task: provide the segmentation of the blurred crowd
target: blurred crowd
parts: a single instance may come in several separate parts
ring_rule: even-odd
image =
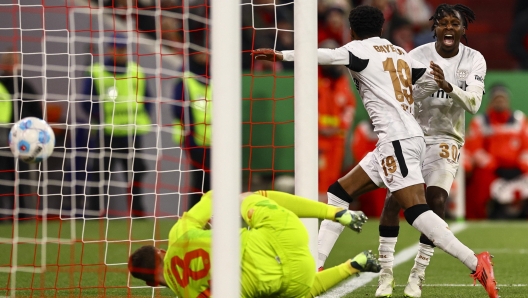
[[[211,100],[209,76],[209,29],[210,0],[171,0],[92,0],[93,3],[104,7],[117,18],[127,21],[138,32],[158,41],[175,55],[188,55],[189,59],[182,67],[183,77],[174,82],[173,100],[181,102],[174,107],[174,142],[183,148],[191,162],[191,169],[197,170],[191,179],[191,187],[196,193],[189,198],[189,208],[198,200],[200,191],[206,192],[210,186],[210,144]],[[465,150],[464,168],[467,174],[468,205],[467,212],[468,218],[528,218],[528,128],[523,111],[513,111],[510,106],[511,93],[506,86],[494,86],[488,96],[490,105],[481,108],[481,115],[473,118],[468,134]],[[368,120],[361,121],[354,128],[356,106],[359,101],[355,96],[345,68],[334,66],[321,66],[318,71],[319,189],[322,198],[326,198],[326,187],[336,180],[368,152],[374,149],[377,139]],[[429,19],[434,9],[424,0],[318,0],[318,42],[320,47],[335,48],[350,41],[348,14],[351,8],[358,5],[373,5],[385,14],[383,37],[408,51],[423,44],[433,41]],[[277,50],[293,49],[293,0],[242,0],[242,61],[244,69],[254,71],[279,71],[293,68],[293,63],[257,61],[251,59],[251,50],[259,48],[273,48]],[[149,91],[146,86],[141,94],[128,89],[126,81],[133,77],[142,77],[141,69],[127,53],[127,35],[117,33],[107,46],[103,65],[92,65],[91,75],[86,81],[83,93],[88,97],[122,96],[131,98],[141,112],[143,125],[150,124],[149,103]],[[520,0],[517,5],[508,43],[511,53],[518,59],[520,67],[528,69],[528,1]],[[133,147],[129,141],[134,134],[125,129],[120,136],[120,144],[114,130],[112,146],[108,137],[105,144],[96,144],[94,148],[104,146],[122,154],[115,162],[119,162],[130,171],[145,172],[141,157],[134,157],[132,169],[130,162],[130,150],[140,146],[139,132]],[[20,95],[10,89],[24,80],[15,71],[19,66],[18,57],[7,54],[2,57],[2,84],[13,100]],[[17,101],[27,101],[21,109],[22,115],[6,113],[0,124],[9,124],[26,115],[45,117],[54,122],[49,107],[44,111],[32,108],[34,97],[41,97],[25,82],[24,92],[32,93]],[[127,176],[130,188],[132,216],[145,216],[145,208],[141,193],[142,176],[137,174],[132,178]],[[385,197],[385,190],[379,190],[361,198],[355,207],[363,209],[368,216],[379,216]],[[14,159],[3,149],[1,160],[0,180],[14,180]],[[107,181],[113,163],[105,159],[101,170],[94,165],[93,172],[104,172],[104,177],[78,177],[79,180]],[[121,86],[100,86],[91,82],[107,76],[107,72],[122,77]],[[103,119],[113,108],[96,109],[90,103],[85,107],[88,113],[101,110],[102,114],[95,117]],[[1,184],[0,195],[13,195],[14,186]],[[99,188],[90,188],[86,195],[96,198],[101,195]],[[139,115],[137,119],[112,119],[139,126]],[[12,199],[6,199],[0,207],[9,209],[14,206]],[[352,155],[353,164],[344,167],[346,155]],[[89,208],[100,209],[98,202]],[[8,140],[0,140],[5,148]],[[188,129],[192,130],[188,135],[182,132]],[[191,109],[187,110],[181,107],[189,105]],[[83,136],[82,128],[76,134]],[[18,206],[24,207],[22,200]]]
[[[399,0],[395,1],[383,0],[366,0],[360,1],[338,0],[319,0],[318,5],[318,42],[333,40],[339,46],[345,44],[350,41],[348,18],[349,12],[353,6],[362,5],[370,5],[379,8],[384,14],[386,21],[384,25],[383,37],[388,39],[394,44],[400,46],[408,51],[417,46],[433,41],[429,19],[432,14],[432,10],[425,0]],[[293,0],[244,0],[245,3],[253,3],[253,6],[244,4],[242,21],[243,27],[243,49],[246,53],[255,48],[273,48],[279,50],[293,49]],[[254,63],[252,70],[260,70],[273,69],[278,70],[292,68],[290,63],[276,63],[272,65],[266,62],[258,61]],[[252,67],[250,56],[246,55],[244,61],[244,68]]]
[[[181,0],[162,0],[158,1],[150,0],[93,0],[93,2],[112,9],[114,14],[121,19],[128,19],[133,22],[138,32],[144,33],[155,39],[161,39],[163,44],[171,48],[177,53],[182,53],[182,42],[186,41],[203,47],[208,47],[207,34],[209,28],[206,20],[210,12],[210,0],[190,0],[183,5]],[[339,45],[347,43],[350,39],[348,20],[348,14],[352,7],[363,4],[375,6],[384,12],[386,21],[384,28],[384,37],[407,50],[428,42],[432,41],[431,27],[428,20],[432,13],[431,7],[423,0],[365,0],[361,1],[339,0],[318,0],[318,42],[333,40]],[[256,48],[273,48],[278,50],[293,49],[293,13],[294,9],[293,0],[242,0],[242,44],[244,55],[243,66],[246,70],[252,67],[250,51]],[[260,62],[253,66],[253,70],[264,70],[272,67],[270,65],[259,65]],[[275,65],[276,70],[287,68],[293,68],[291,64]],[[194,16],[186,22],[182,21],[183,14],[188,14]]]
[[[184,54],[184,42],[199,51],[209,47],[207,33],[209,29],[210,0],[92,0],[93,3],[112,10],[117,17],[131,21],[134,25],[136,30],[158,40],[177,54]],[[350,41],[348,15],[351,8],[358,5],[369,5],[379,8],[384,14],[386,20],[383,31],[383,37],[408,51],[433,40],[429,18],[433,12],[433,7],[428,0],[318,0],[318,42],[333,40],[340,45]],[[251,60],[250,50],[257,48],[271,48],[282,50],[293,48],[293,22],[294,0],[241,0],[242,8],[242,29],[243,68],[257,71],[273,69],[277,71],[293,68],[292,64],[257,62]],[[524,0],[516,0],[511,29],[507,34],[507,47],[509,52],[517,61],[517,68],[528,69],[528,2]],[[184,15],[189,17],[183,23]]]

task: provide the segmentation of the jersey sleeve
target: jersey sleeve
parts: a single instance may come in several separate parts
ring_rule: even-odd
[[[187,212],[186,211],[183,215],[172,228],[169,234],[169,245],[184,234],[192,230],[203,230],[206,225],[211,218],[212,214],[212,191],[209,191],[201,197],[201,200]]]
[[[317,49],[318,64],[325,65],[349,65],[349,51],[343,47],[334,49],[322,48]],[[295,61],[295,51],[291,50],[289,51],[282,51],[284,61]]]
[[[476,114],[481,106],[484,89],[484,81],[486,73],[486,63],[482,55],[479,52],[473,60],[473,67],[466,80],[466,90],[463,90],[450,82],[454,90],[449,94],[463,109],[472,114]]]
[[[480,87],[483,91],[484,89],[484,82],[486,74],[487,69],[486,62],[483,56],[479,53],[477,54],[473,60],[473,67],[467,79],[466,80],[466,84],[469,86],[473,86]]]
[[[344,46],[336,49],[320,48],[317,50],[318,64],[323,65],[342,65],[347,67],[353,71],[359,72],[366,68],[368,64],[369,59],[362,59],[358,57],[351,52],[349,48]],[[283,57],[283,61],[295,61],[295,51],[291,50],[289,51],[282,51]]]
[[[481,106],[483,93],[483,87],[472,85],[467,87],[465,91],[453,84],[451,84],[453,91],[450,93],[448,93],[451,98],[453,98],[454,102],[458,103],[463,109],[472,114],[476,114]]]

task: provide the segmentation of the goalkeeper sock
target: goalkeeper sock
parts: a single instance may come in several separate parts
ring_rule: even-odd
[[[339,223],[328,220],[324,220],[320,226],[318,238],[318,255],[317,266],[318,268],[323,267],[326,260],[334,245],[344,228],[344,226]],[[343,197],[348,194],[341,187],[337,181],[336,183],[329,187],[327,194],[328,198],[328,205],[335,206],[341,209],[348,210],[349,206],[349,202],[342,199],[339,196]]]
[[[350,264],[351,260],[348,261],[339,265],[316,273],[316,275],[309,294],[305,297],[315,297],[327,291],[332,287],[354,274],[361,272],[357,269],[353,268]]]
[[[323,203],[287,193],[276,191],[258,191],[257,193],[274,201],[279,205],[291,211],[299,217],[302,218],[313,218],[334,220],[335,214],[342,209],[335,206],[331,206]]]

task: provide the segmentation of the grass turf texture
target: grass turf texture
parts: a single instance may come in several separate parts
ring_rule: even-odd
[[[494,257],[494,270],[500,289],[499,294],[503,297],[528,297],[528,236],[528,222],[467,222],[467,228],[455,235],[477,253],[487,249]],[[473,281],[469,276],[470,272],[464,265],[451,256],[437,248],[426,273],[422,294],[423,298],[456,298],[488,297],[482,286],[478,283],[473,287]],[[378,242],[378,223],[370,219],[359,236],[346,229],[338,241],[327,262],[326,267],[336,265],[342,260],[353,255],[358,251],[365,249],[371,249],[377,252]],[[393,297],[403,297],[403,292],[410,270],[414,264],[415,253],[409,260],[394,268],[394,273],[396,286],[393,293]],[[396,248],[396,253],[418,242],[419,232],[410,226],[402,219],[400,223],[401,227]],[[343,297],[373,297],[377,287],[377,277],[364,286]]]
[[[67,243],[72,229],[72,221],[48,221],[47,238],[60,238],[64,243],[47,243],[45,249],[47,267],[45,273],[16,272],[16,297],[64,297],[68,296],[97,297],[152,297],[151,288],[134,288],[144,286],[141,282],[128,277],[126,263],[129,252],[140,246],[154,243],[161,247],[166,246],[166,238],[174,220],[170,219],[160,219],[155,222],[149,219],[134,219],[131,224],[128,219],[113,219],[108,221],[100,220],[75,221],[75,232],[77,240],[74,244]],[[466,229],[457,234],[462,241],[477,252],[488,250],[495,256],[495,271],[502,297],[526,297],[528,290],[528,236],[528,222],[468,222]],[[488,297],[480,285],[473,287],[468,269],[454,258],[435,248],[435,254],[427,271],[422,297],[465,297]],[[360,235],[345,229],[328,260],[325,267],[336,265],[365,249],[378,250],[378,224],[376,220],[369,220]],[[41,244],[25,243],[17,246],[17,265],[26,268],[41,266]],[[7,296],[12,276],[5,272],[12,263],[13,253],[12,244],[0,243],[0,296]],[[420,234],[402,220],[396,253],[416,243]],[[403,297],[403,290],[410,270],[414,261],[414,257],[395,268],[396,286],[393,297]],[[28,221],[19,224],[18,236],[33,239],[42,239],[42,222]],[[377,278],[369,283],[344,297],[373,297],[377,284]],[[14,235],[12,224],[1,223],[0,228],[0,238],[10,238]],[[154,297],[172,297],[171,291],[167,289],[155,289]],[[91,242],[105,238],[109,241]],[[131,236],[132,242],[128,241],[131,230]]]

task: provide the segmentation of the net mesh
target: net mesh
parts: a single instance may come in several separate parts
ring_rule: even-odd
[[[10,0],[0,6],[0,26],[2,82],[14,77],[13,118],[7,123],[1,123],[0,165],[0,296],[36,296],[171,296],[170,290],[150,287],[130,276],[127,269],[128,256],[143,244],[166,248],[169,230],[181,214],[209,188],[209,159],[207,144],[208,117],[200,118],[191,99],[198,99],[207,104],[211,88],[191,92],[190,82],[209,83],[209,57],[210,6],[207,0],[106,1],[60,0]],[[280,63],[254,63],[249,52],[255,48],[267,47],[281,49],[293,48],[293,1],[243,0],[242,4],[243,58],[243,189],[280,188],[290,191],[293,166],[293,76],[282,72],[294,66]],[[13,123],[28,115],[46,119],[56,134],[55,152],[48,160],[36,165],[28,165],[14,160],[3,137]],[[122,118],[117,103],[124,90],[135,90],[126,103],[127,117]],[[114,58],[114,54],[140,66],[140,71],[130,72]],[[97,64],[112,71],[93,80]],[[128,126],[117,123],[121,119],[132,121],[136,130],[121,133]],[[111,117],[114,124],[110,133],[105,125]],[[140,123],[141,115],[147,115],[150,121]],[[6,72],[14,66],[15,76]],[[97,83],[110,78],[111,83]]]

